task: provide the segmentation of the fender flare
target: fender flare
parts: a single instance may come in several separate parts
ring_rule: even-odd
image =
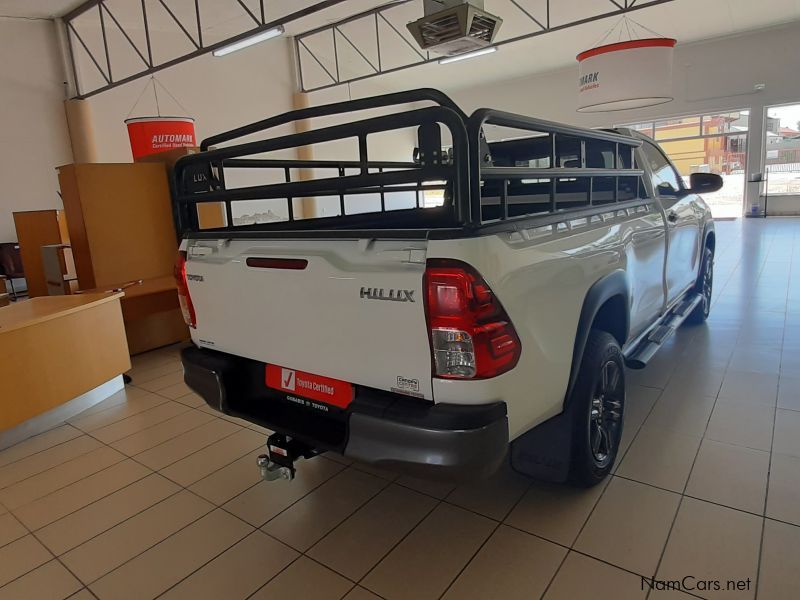
[[[710,235],[715,235],[715,228],[713,220],[708,220],[704,225],[702,235],[702,246],[704,249],[707,245],[707,241]]]
[[[617,270],[605,276],[593,284],[587,292],[582,306],[576,333],[572,358],[570,374],[565,400],[565,408],[572,392],[592,325],[600,309],[606,301],[616,296],[622,296],[625,308],[624,336],[627,340],[630,328],[629,300],[630,296],[626,273],[622,270]]]

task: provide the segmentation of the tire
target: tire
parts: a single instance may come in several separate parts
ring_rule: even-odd
[[[703,299],[686,319],[686,323],[697,325],[704,323],[709,316],[711,304],[711,297],[713,290],[713,268],[714,254],[707,246],[704,249],[702,262],[697,281],[693,291],[702,295]]]
[[[573,429],[569,482],[574,486],[591,487],[602,481],[611,471],[617,458],[623,425],[625,401],[625,380],[624,361],[618,341],[609,333],[598,330],[592,330],[587,341],[575,385],[568,401],[572,411]]]

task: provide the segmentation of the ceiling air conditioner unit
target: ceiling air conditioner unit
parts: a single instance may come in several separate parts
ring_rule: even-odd
[[[448,56],[452,56],[480,49],[491,45],[503,20],[483,10],[484,4],[483,0],[424,0],[424,17],[407,25],[409,31],[422,49]]]

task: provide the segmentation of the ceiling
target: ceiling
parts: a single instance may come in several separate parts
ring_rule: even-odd
[[[0,16],[49,19],[62,16],[83,4],[87,0],[0,0]],[[325,24],[335,22],[362,11],[387,3],[394,0],[348,0],[338,5],[328,8],[303,22],[303,30],[315,28]],[[200,0],[201,10],[209,16],[209,21],[225,21],[248,18],[236,0]],[[303,9],[316,3],[321,0],[264,0],[267,17],[272,13],[276,16]],[[107,4],[114,10],[116,16],[125,24],[126,18],[126,4],[128,9],[128,19],[138,25],[140,10],[140,0],[107,0]],[[194,10],[193,0],[165,0],[167,5],[178,14],[184,9]],[[255,10],[260,0],[244,0],[245,4]],[[146,0],[148,7],[157,0]]]
[[[620,19],[614,17],[501,46],[498,52],[472,60],[445,65],[435,63],[411,68],[369,79],[368,84],[379,89],[395,89],[406,87],[412,76],[415,85],[432,85],[452,90],[487,82],[516,78],[572,65],[578,52],[596,45]],[[685,43],[768,27],[800,19],[800,0],[771,0],[764,2],[749,0],[675,0],[671,2],[631,13],[631,17],[647,28]],[[199,0],[203,18],[204,39],[209,44],[253,27],[253,23],[237,0]],[[536,29],[516,5],[521,5],[533,13],[541,13],[545,0],[485,0],[486,10],[505,19],[498,39],[509,39]],[[306,18],[287,24],[287,35],[296,35],[384,4],[391,0],[348,0]],[[82,4],[84,0],[0,0],[0,15],[34,18],[49,18],[62,15]],[[554,24],[612,9],[611,0],[551,0]],[[141,27],[140,0],[105,0],[124,26]],[[268,21],[314,4],[320,0],[264,0]],[[420,2],[416,1],[390,9],[389,14],[395,14],[395,26],[400,30],[421,11]],[[182,20],[194,18],[194,0],[164,0]],[[342,73],[364,71],[363,58],[353,52],[343,58]],[[97,13],[95,8],[81,16],[74,24],[81,29],[96,29]],[[364,36],[372,35],[374,25],[366,20]],[[241,0],[255,11],[260,0]],[[165,28],[175,30],[175,23],[168,18],[162,21]],[[155,13],[160,10],[156,0],[145,0]],[[354,21],[347,33],[355,38],[359,35],[352,27],[361,26]]]
[[[406,88],[412,76],[415,86],[433,85],[450,91],[496,81],[518,78],[574,65],[577,53],[594,46],[620,21],[619,16],[589,23],[502,46],[495,53],[464,61],[445,65],[433,63],[364,80],[363,85],[385,91]],[[764,2],[749,0],[675,0],[669,3],[645,8],[630,15],[636,21],[664,36],[676,38],[680,44],[733,35],[800,20],[800,0],[771,0]],[[509,0],[486,0],[486,9],[504,18],[503,28],[511,21],[511,28],[518,29],[520,17],[509,11]],[[581,3],[594,6],[601,0],[572,0],[571,6]],[[352,57],[354,68],[364,69],[362,64],[356,67],[358,57]],[[536,0],[517,0],[529,6]]]
[[[86,0],[0,0],[0,15],[4,16],[34,18],[51,18],[60,16],[82,4]]]
[[[661,34],[676,36],[680,41],[689,41],[733,33],[800,19],[800,0],[770,0],[766,3],[749,0],[678,0],[670,5],[650,8],[632,15],[644,25],[657,27]],[[35,18],[51,18],[60,16],[83,4],[86,0],[0,0],[0,15]],[[312,23],[304,21],[302,29],[305,30],[338,20],[379,5],[386,4],[391,0],[349,0],[321,12]],[[504,28],[516,30],[525,19],[519,11],[514,9],[510,0],[486,0],[486,9],[505,18]],[[241,9],[234,0],[201,0],[201,5],[214,10],[218,19],[244,19]],[[608,4],[608,0],[564,0],[554,4],[565,19],[571,11],[581,15],[581,6]],[[268,13],[273,5],[273,12],[287,12],[285,0],[264,0]],[[582,29],[588,39],[592,29],[601,34],[610,27],[608,23],[582,25]],[[291,0],[291,12],[314,4],[319,0]],[[134,12],[138,12],[139,0],[117,0],[113,2],[118,8],[127,3]],[[517,0],[533,13],[542,0]],[[186,0],[166,0],[172,9],[178,9]],[[246,4],[257,4],[257,0],[246,0]]]

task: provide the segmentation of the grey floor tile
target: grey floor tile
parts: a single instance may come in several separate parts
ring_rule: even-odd
[[[643,588],[640,577],[603,562],[575,552],[570,552],[564,563],[559,570],[544,596],[544,600],[577,600],[581,599],[604,600],[643,600],[647,595],[647,590]]]
[[[441,504],[401,542],[361,581],[361,585],[383,597],[397,599],[422,600],[439,597],[448,587],[496,527],[496,522],[448,504]]]
[[[208,513],[214,508],[211,504],[188,492],[184,491],[171,496],[62,555],[61,559],[68,568],[86,584],[90,584],[110,571],[122,565]]]
[[[347,469],[325,482],[269,521],[262,528],[265,532],[301,552],[305,552],[334,528],[351,515],[388,485],[388,481],[355,469]]]
[[[765,600],[776,599],[789,599],[796,598],[800,589],[800,554],[796,551],[800,546],[800,527],[766,519],[764,526],[764,531],[759,582],[759,590],[758,597]]]
[[[664,553],[656,578],[660,580],[681,580],[689,574],[700,581],[713,580],[722,582],[742,580],[750,582],[745,590],[727,589],[727,583],[719,590],[704,590],[699,593],[705,598],[754,598],[758,560],[763,518],[729,508],[690,498],[684,498]]]
[[[442,600],[481,600],[493,597],[511,600],[517,599],[522,600],[540,597],[559,568],[568,550],[563,547],[509,527],[501,525],[485,543],[444,595]]]
[[[763,514],[766,496],[770,454],[768,452],[706,440],[702,444],[685,493],[694,497],[757,514]]]
[[[82,588],[82,584],[60,563],[55,560],[51,560],[7,585],[0,588],[0,600],[63,600]]]
[[[155,598],[227,550],[252,531],[251,527],[228,513],[218,509],[192,523],[103,577],[89,586],[92,592],[102,600],[141,600]]]
[[[247,489],[223,505],[225,509],[254,526],[260,527],[338,473],[345,467],[339,464],[321,457],[317,457],[305,462],[290,485],[275,485],[276,482],[266,482],[260,480],[260,476],[256,473],[259,483]],[[252,469],[257,471],[254,463],[251,463]]]
[[[160,597],[166,600],[176,600],[180,599],[193,600],[245,599],[258,590],[297,558],[298,554],[290,548],[259,531],[255,531],[203,566]]]
[[[128,519],[137,515],[180,490],[177,485],[158,475],[153,474],[113,493],[38,530],[36,534],[40,541],[58,556],[97,536]]]
[[[680,499],[679,495],[643,484],[614,477],[589,518],[574,547],[578,551],[641,575],[649,575],[654,572],[667,539]]]
[[[608,483],[607,481],[590,488],[577,488],[569,486],[534,482],[521,500],[505,520],[507,524],[566,546],[571,547]]]
[[[800,526],[800,458],[786,455],[773,454],[770,468],[766,516],[771,518],[788,522]]]
[[[377,563],[434,508],[437,503],[435,499],[398,485],[390,485],[373,498],[306,552],[312,558],[353,580],[358,581]]]
[[[771,447],[775,408],[764,405],[745,404],[731,401],[718,401],[711,416],[705,437],[712,440],[762,450],[769,451]]]
[[[301,598],[305,600],[337,600],[341,598],[353,587],[353,583],[323,566],[306,557],[302,556],[269,582],[252,596],[251,600],[284,600],[288,598]]]

